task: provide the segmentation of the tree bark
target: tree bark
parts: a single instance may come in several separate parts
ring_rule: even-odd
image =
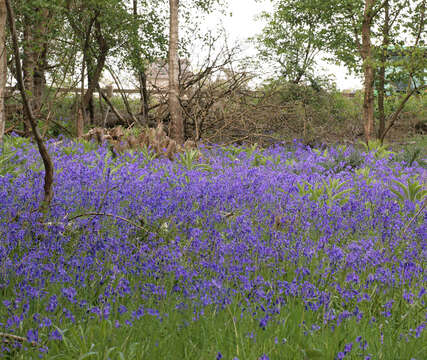
[[[47,29],[48,25],[49,11],[43,8],[34,8],[35,19],[26,15],[24,19],[23,70],[24,82],[27,92],[28,100],[34,114],[38,116],[42,106],[43,96],[46,82],[45,75],[45,70],[47,66],[48,44],[46,37]],[[31,126],[27,114],[24,114],[24,129],[27,136],[30,136]]]
[[[34,94],[33,107],[36,114],[40,113],[43,103],[43,97],[45,92],[46,82],[45,71],[47,67],[47,63],[48,45],[46,41],[43,45],[43,49],[37,58],[35,66],[33,78],[34,84],[33,83],[34,90]]]
[[[148,116],[149,112],[149,108],[147,84],[147,77],[144,71],[140,71],[139,76],[140,91],[141,101],[141,111],[142,121],[144,125],[148,125],[149,120]]]
[[[0,149],[3,145],[3,140],[5,128],[6,116],[5,108],[4,103],[5,91],[7,75],[7,67],[6,44],[6,26],[7,14],[6,5],[4,0],[0,0]]]
[[[26,91],[27,91],[27,97],[29,106],[30,106],[32,110],[34,89],[34,77],[35,63],[33,47],[33,35],[31,27],[31,20],[26,16],[24,20],[24,33],[23,56],[23,79]],[[30,137],[31,127],[29,116],[28,113],[24,111],[24,128],[25,136]]]
[[[27,97],[26,90],[22,74],[22,69],[20,59],[18,39],[16,30],[14,13],[11,5],[10,0],[4,0],[6,4],[10,30],[13,44],[14,57],[15,61],[17,80],[21,94],[22,99],[25,112],[26,113],[43,162],[45,170],[44,187],[44,198],[39,209],[44,212],[47,211],[53,196],[53,179],[54,169],[52,160],[49,154],[38,129],[37,124],[32,112],[32,109]]]
[[[101,24],[96,18],[94,22],[95,24],[96,39],[99,47],[99,53],[96,59],[96,64],[93,68],[93,70],[88,68],[87,73],[91,72],[90,76],[88,76],[88,88],[84,95],[82,99],[82,111],[86,112],[86,109],[88,109],[90,102],[93,97],[93,93],[98,86],[101,75],[104,68],[109,49],[108,45],[105,39],[102,34]],[[88,59],[89,54],[86,54],[86,59]]]
[[[81,72],[81,89],[79,97],[79,102],[76,102],[76,117],[75,122],[76,134],[77,138],[82,138],[84,133],[85,113],[86,111],[83,104],[84,104],[84,96],[85,80],[86,58],[86,53],[84,49],[83,54],[83,58]],[[76,94],[76,100],[77,98],[77,92]]]
[[[169,0],[170,10],[170,22],[169,45],[169,97],[168,101],[170,117],[170,125],[169,136],[179,144],[184,144],[184,123],[182,110],[179,99],[179,78],[178,43],[179,39],[178,28],[179,24],[178,22],[179,0]]]
[[[373,16],[372,12],[375,0],[365,0],[364,15],[362,25],[362,42],[361,55],[363,60],[364,80],[364,96],[363,111],[364,131],[365,139],[367,143],[371,140],[374,130],[374,94],[373,90],[374,80],[374,68],[372,52],[371,35],[371,29]]]
[[[78,138],[82,137],[84,132],[84,126],[87,116],[86,116],[89,105],[93,97],[93,93],[99,84],[99,80],[101,76],[109,50],[108,44],[102,33],[102,29],[101,24],[98,19],[99,13],[96,13],[90,22],[85,32],[84,46],[82,50],[83,54],[81,81],[81,92],[80,103],[77,110],[76,119],[76,134]],[[97,60],[92,63],[93,58],[91,58],[90,49],[91,34],[94,29],[95,35],[94,35],[99,47],[99,53],[95,58]],[[85,93],[84,88],[85,70],[86,64],[91,64],[90,68],[86,69],[88,81],[88,87]],[[72,26],[76,33],[80,33],[76,25],[72,23]]]
[[[85,110],[85,111],[89,113],[90,126],[94,124],[95,114],[94,104],[94,100],[93,91],[90,97],[89,101]],[[93,70],[94,72],[94,67],[90,57],[86,57],[86,61],[87,77],[88,84],[90,84],[93,82],[92,78]],[[96,84],[97,87],[100,84]]]
[[[138,76],[140,91],[141,110],[140,111],[142,120],[142,124],[148,125],[148,118],[149,106],[148,102],[147,79],[146,74],[143,69],[139,68],[138,71]],[[136,19],[138,16],[138,0],[133,0],[133,14]],[[140,59],[142,54],[137,54]]]
[[[36,8],[35,11],[37,14],[37,20],[36,24],[31,24],[31,28],[33,35],[34,44],[32,47],[34,61],[33,78],[34,83],[33,86],[34,91],[33,98],[33,110],[38,117],[41,110],[43,101],[43,97],[45,93],[46,81],[45,72],[48,66],[48,57],[49,41],[47,38],[47,34],[49,30],[49,25],[48,25],[50,14],[49,10],[45,8]]]
[[[382,31],[383,35],[382,47],[381,52],[380,58],[381,64],[379,70],[378,93],[378,104],[379,124],[378,133],[377,135],[378,139],[382,139],[382,135],[385,131],[385,123],[386,121],[384,104],[385,98],[385,74],[388,48],[389,44],[390,19],[389,10],[389,1],[385,0],[384,5],[384,22]]]

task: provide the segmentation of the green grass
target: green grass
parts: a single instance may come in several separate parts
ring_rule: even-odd
[[[257,360],[266,352],[270,359],[284,360],[333,359],[339,351],[343,351],[346,344],[352,341],[353,349],[345,359],[362,359],[370,353],[373,359],[422,359],[423,354],[427,353],[427,343],[423,337],[408,336],[406,341],[399,341],[401,334],[407,334],[420,323],[424,307],[420,300],[409,304],[402,299],[403,288],[390,293],[385,285],[370,290],[371,301],[349,302],[341,305],[334,303],[335,283],[330,283],[319,275],[318,282],[325,282],[322,289],[332,293],[331,306],[343,310],[352,310],[357,305],[363,316],[359,321],[354,318],[344,320],[336,330],[332,324],[323,325],[324,312],[310,311],[298,297],[284,295],[285,305],[277,307],[279,312],[265,327],[260,326],[260,319],[265,315],[260,302],[253,300],[252,309],[242,310],[248,298],[234,297],[232,303],[220,307],[212,305],[202,307],[196,305],[190,300],[182,304],[182,297],[172,295],[176,279],[172,276],[158,280],[147,277],[146,281],[163,286],[168,296],[164,297],[153,296],[144,299],[136,296],[126,298],[121,304],[126,306],[128,318],[142,303],[145,309],[154,308],[159,311],[159,317],[146,314],[126,325],[126,316],[118,316],[118,305],[112,304],[107,321],[83,312],[78,304],[61,303],[54,314],[48,315],[61,320],[58,330],[63,336],[63,341],[49,340],[46,335],[41,335],[41,346],[48,345],[49,350],[44,358],[65,360],[86,359],[96,360],[119,359],[134,360],[145,359],[171,360],[178,359],[216,359],[219,351],[224,359]],[[260,276],[266,279],[291,281],[297,276],[298,268],[306,265],[313,273],[319,264],[316,259],[310,263],[293,263],[285,260],[274,269],[267,263],[259,265],[256,272],[247,275],[253,280]],[[106,288],[98,282],[100,278],[96,278],[78,291],[85,294],[84,299],[91,293],[92,305],[97,306],[103,311],[105,305],[99,298]],[[31,347],[26,351],[11,352],[5,359],[37,359],[40,349]],[[395,301],[394,307],[400,308],[386,319],[381,315],[384,296]],[[33,301],[29,312],[43,314],[47,304],[47,300],[41,302]],[[130,287],[138,286],[143,279],[129,275],[121,275],[130,282]],[[74,323],[63,316],[62,305],[72,312],[78,320]],[[73,248],[83,233],[71,234],[76,242],[69,242],[67,252],[72,256]],[[60,287],[46,283],[46,293],[60,293]],[[166,242],[175,237],[174,229],[162,234]],[[313,229],[308,236],[315,242],[320,235]],[[0,291],[0,297],[10,298],[11,294],[4,289]],[[38,325],[27,322],[21,333]],[[181,261],[191,267],[191,257],[184,256]],[[106,219],[105,228],[114,231],[115,226]],[[336,280],[344,285],[346,273],[342,273]],[[265,292],[277,293],[277,289],[263,288]],[[336,234],[330,241],[340,241],[340,235]],[[223,287],[233,287],[233,283],[224,282]],[[350,242],[357,239],[357,234],[346,240]],[[366,350],[362,346],[365,340],[369,342]],[[107,273],[108,262],[101,273]],[[135,237],[136,244],[144,239]],[[267,231],[264,236],[268,242]],[[360,336],[361,342],[355,341]],[[19,249],[15,255],[19,257]]]
[[[48,340],[49,348],[48,359],[172,359],[215,359],[219,351],[227,359],[235,358],[253,360],[259,359],[264,353],[268,353],[271,359],[333,359],[336,353],[344,348],[349,339],[353,339],[353,351],[346,358],[359,359],[368,354],[373,354],[375,359],[409,359],[413,357],[421,359],[427,350],[425,338],[410,338],[407,343],[397,340],[400,331],[408,330],[408,326],[416,322],[408,319],[402,328],[403,320],[399,313],[380,324],[371,325],[372,305],[361,306],[361,311],[366,311],[366,318],[357,323],[354,319],[346,321],[335,331],[329,327],[322,326],[318,329],[310,328],[314,324],[319,324],[318,315],[305,309],[297,299],[289,300],[286,309],[282,309],[280,317],[262,329],[251,314],[242,314],[240,308],[233,303],[220,310],[213,307],[205,307],[203,315],[197,318],[193,308],[180,311],[174,310],[178,303],[171,301],[162,304],[161,312],[168,315],[163,315],[160,320],[149,315],[145,315],[130,326],[123,323],[116,329],[114,315],[107,321],[91,319],[74,324],[66,323],[59,330],[63,335],[63,342]],[[38,350],[22,353],[16,352],[10,359],[37,359]],[[360,336],[369,342],[367,349],[361,349],[355,339]],[[131,310],[139,301],[135,299],[127,304]],[[422,312],[422,304],[416,303],[412,306]],[[151,304],[145,303],[146,308]],[[379,333],[378,328],[384,329]]]

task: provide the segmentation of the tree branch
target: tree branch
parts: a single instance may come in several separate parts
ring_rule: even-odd
[[[110,217],[121,220],[137,228],[146,232],[148,232],[148,230],[142,226],[139,225],[135,223],[130,220],[118,215],[115,215],[110,213],[92,212],[88,212],[90,213],[86,213],[74,216],[67,220],[70,222],[78,218],[85,217],[103,216]]]

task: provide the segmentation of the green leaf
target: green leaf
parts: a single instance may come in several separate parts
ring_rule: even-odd
[[[80,356],[79,359],[80,360],[86,359],[92,356],[97,355],[98,355],[98,352],[90,351],[92,352],[89,352]]]
[[[306,359],[324,359],[324,354],[322,351],[315,349],[303,349],[302,351],[304,352]]]

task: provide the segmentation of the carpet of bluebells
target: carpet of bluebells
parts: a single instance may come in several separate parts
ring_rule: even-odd
[[[20,143],[7,159],[8,169],[0,175],[0,359],[252,359],[427,359],[427,272],[427,212],[424,207],[426,170],[415,162],[411,165],[397,160],[397,155],[390,152],[360,152],[350,147],[312,149],[299,144],[277,146],[264,150],[253,147],[218,147],[203,150],[202,158],[192,151],[181,155],[174,161],[156,158],[149,150],[113,156],[108,147],[62,140],[48,143],[55,165],[55,193],[49,213],[42,216],[38,210],[42,196],[43,170],[36,147],[26,142]]]

